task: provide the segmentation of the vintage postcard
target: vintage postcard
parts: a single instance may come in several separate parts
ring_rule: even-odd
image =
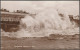
[[[79,49],[79,22],[80,21],[79,18],[80,17],[79,14],[79,1],[1,1],[1,10],[0,8],[1,16],[1,29],[0,27],[1,31],[1,49],[4,50],[50,50],[53,49],[51,50],[63,49],[61,50],[66,49]]]

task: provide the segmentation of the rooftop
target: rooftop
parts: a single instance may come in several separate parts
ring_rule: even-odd
[[[7,14],[18,15],[28,15],[26,14],[20,13],[8,12],[1,12],[1,14]]]

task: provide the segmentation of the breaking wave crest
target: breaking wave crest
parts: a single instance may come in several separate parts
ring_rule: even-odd
[[[5,36],[16,37],[36,37],[49,36],[51,34],[64,34],[62,35],[67,34],[67,35],[79,33],[78,30],[79,32],[79,27],[75,27],[75,25],[72,25],[70,21],[69,16],[65,13],[63,13],[63,17],[60,16],[58,12],[59,11],[53,10],[46,10],[48,9],[45,10],[40,12],[34,16],[26,15],[25,18],[21,19],[21,21],[20,30],[16,32],[10,32],[12,33],[7,32],[5,33],[4,31],[4,34],[8,34]]]

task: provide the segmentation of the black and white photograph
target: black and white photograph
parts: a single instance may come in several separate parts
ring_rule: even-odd
[[[80,17],[79,14],[79,1],[1,1],[1,9],[0,7],[1,18],[0,16],[1,20],[0,21],[1,25],[0,30],[1,28],[1,50],[52,50],[50,49],[55,50],[60,49],[62,50],[67,49],[71,50],[70,49],[74,50],[72,49],[80,49],[79,42],[79,35],[80,37],[79,30],[79,25],[80,27],[79,22],[80,22],[79,17]]]

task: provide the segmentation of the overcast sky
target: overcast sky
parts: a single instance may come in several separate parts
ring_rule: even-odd
[[[56,9],[54,10],[59,9],[60,12],[67,12],[69,14],[78,15],[79,13],[79,2],[77,1],[1,1],[1,8],[5,8],[11,11],[18,10],[16,9],[23,10],[33,13],[38,12],[38,14],[41,10],[42,11],[46,9],[52,10]]]

